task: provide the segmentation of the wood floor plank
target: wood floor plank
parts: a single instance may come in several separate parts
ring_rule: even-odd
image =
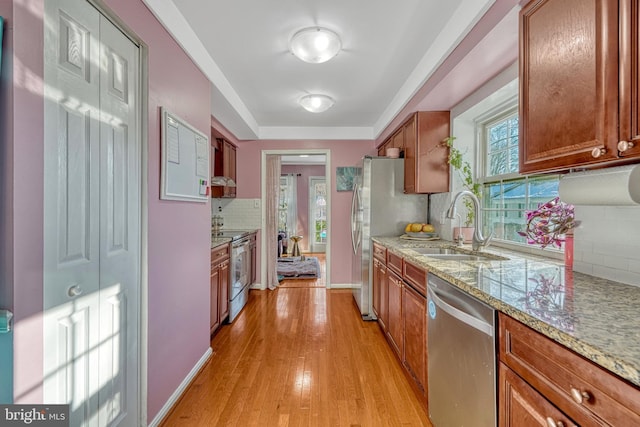
[[[425,409],[416,395],[376,323],[361,321],[349,290],[329,290],[319,287],[293,287],[267,291],[252,291],[248,304],[232,325],[223,325],[212,341],[213,355],[164,422],[163,426],[386,426],[430,426]]]

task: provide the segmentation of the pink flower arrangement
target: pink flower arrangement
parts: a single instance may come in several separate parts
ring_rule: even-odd
[[[575,220],[574,206],[560,201],[559,196],[549,201],[538,205],[538,209],[531,211],[526,211],[527,220],[525,231],[519,231],[517,233],[527,238],[527,244],[540,244],[543,249],[549,245],[556,246],[560,248],[565,240],[565,235],[581,223]]]

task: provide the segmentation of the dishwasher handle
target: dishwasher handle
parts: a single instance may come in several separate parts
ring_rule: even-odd
[[[494,335],[494,329],[492,325],[465,312],[449,304],[439,297],[433,288],[429,287],[428,292],[429,298],[439,307],[447,313],[458,320],[491,337]]]

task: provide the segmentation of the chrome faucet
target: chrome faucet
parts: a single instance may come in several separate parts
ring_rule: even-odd
[[[464,190],[456,194],[445,216],[450,219],[455,219],[456,213],[456,206],[457,202],[461,197],[466,196],[472,200],[474,206],[475,228],[472,243],[472,251],[479,251],[488,246],[492,238],[492,232],[486,238],[482,235],[481,226],[480,207],[480,203],[477,197],[470,190]]]

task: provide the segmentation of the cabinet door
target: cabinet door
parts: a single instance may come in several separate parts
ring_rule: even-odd
[[[620,142],[617,147],[619,156],[623,158],[640,157],[640,90],[639,86],[640,60],[640,6],[638,0],[621,0],[620,5],[620,65],[620,101],[619,105],[620,113],[620,133],[619,138]]]
[[[498,404],[499,410],[499,427],[518,427],[525,426],[529,427],[538,426],[543,427],[554,426],[575,426],[574,422],[567,417],[517,375],[503,364],[499,362],[499,390],[500,400]]]
[[[404,147],[404,135],[403,130],[401,127],[391,138],[392,140],[391,147],[398,148],[402,151],[403,151]]]
[[[402,305],[404,328],[404,364],[415,380],[420,390],[426,395],[427,373],[427,327],[426,304],[426,298],[405,284],[403,287],[403,298]]]
[[[403,126],[404,140],[404,192],[408,194],[412,194],[416,192],[416,162],[417,164],[416,153],[417,136],[416,131],[416,117],[415,115]]]
[[[229,174],[225,175],[232,179],[237,183],[236,164],[236,148],[232,144],[225,141],[225,160],[228,173]],[[229,189],[230,197],[236,197],[236,187],[232,187]]]
[[[387,270],[386,266],[381,262],[379,271],[380,279],[379,278],[380,286],[380,302],[378,316],[378,322],[385,333],[387,332],[388,328],[388,308],[389,302]]]
[[[372,290],[373,296],[372,307],[375,315],[379,319],[380,295],[381,288],[380,279],[380,261],[374,258],[373,261],[373,267]]]
[[[533,0],[520,11],[520,173],[568,169],[572,167],[593,164],[617,158],[618,119],[618,0]]]
[[[219,303],[220,281],[220,270],[218,266],[213,266],[211,270],[210,281],[210,333],[212,333],[218,328],[220,324],[219,317]]]
[[[220,325],[228,316],[229,312],[229,260],[227,259],[220,264],[219,269],[219,299],[218,297],[219,305],[219,321]]]
[[[448,162],[448,149],[441,144],[450,134],[450,113],[446,111],[431,111],[427,112],[417,112],[414,126],[409,121],[406,125],[416,127],[412,132],[416,135],[415,186],[415,193],[440,193],[449,191],[450,168]],[[410,132],[408,128],[404,132]]]
[[[403,330],[402,307],[402,289],[403,285],[402,281],[395,273],[388,271],[387,277],[388,289],[388,316],[387,333],[393,348],[402,361],[403,347]]]

